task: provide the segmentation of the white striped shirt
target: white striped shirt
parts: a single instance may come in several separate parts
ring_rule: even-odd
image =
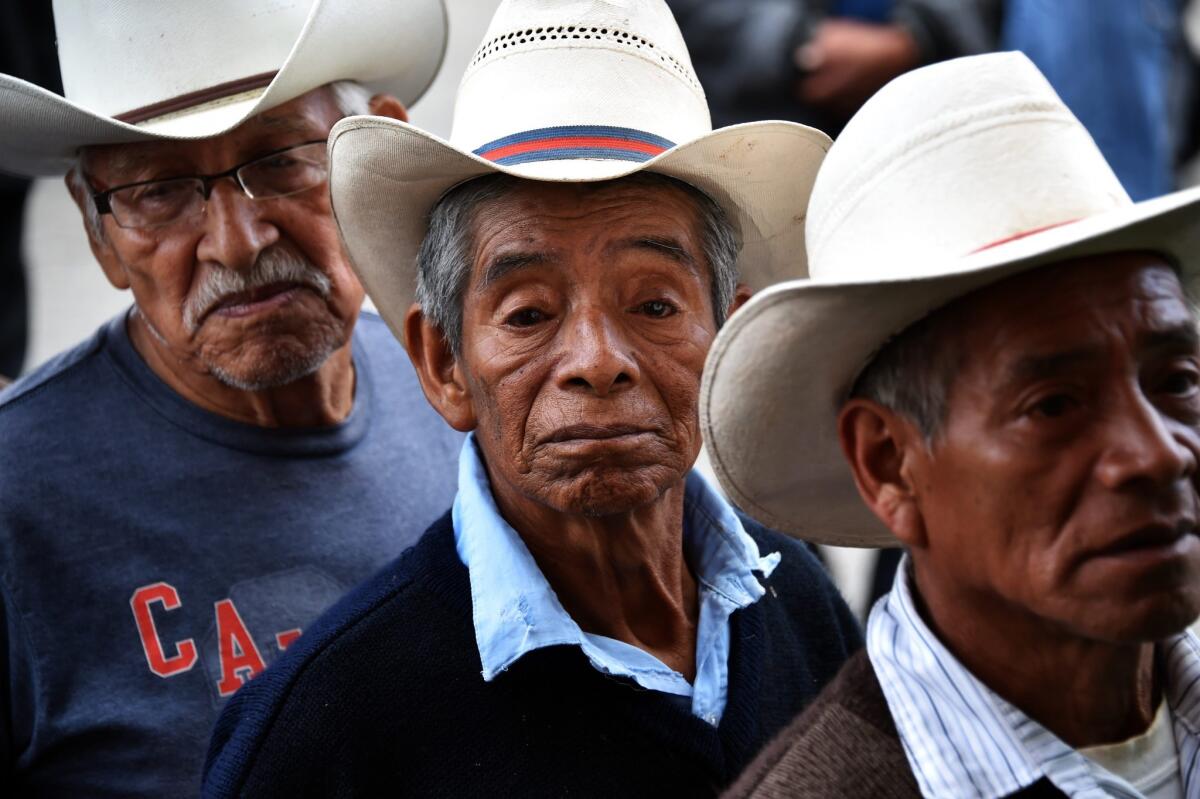
[[[875,603],[867,623],[866,646],[920,790],[927,799],[998,798],[1012,794],[1046,777],[1067,796],[1083,799],[1107,797],[1143,798],[1139,791],[1078,752],[981,683],[942,645],[918,614],[910,590],[908,556],[901,563],[892,592]],[[1162,642],[1166,672],[1166,697],[1171,714],[1185,796],[1200,798],[1200,641],[1189,631]]]

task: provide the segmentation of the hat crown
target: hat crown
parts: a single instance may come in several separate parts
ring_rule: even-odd
[[[1085,128],[1072,114],[1030,60],[1021,53],[998,53],[943,62],[905,75],[885,86],[855,115],[829,152],[814,188],[806,224],[810,273],[814,279],[854,282],[929,276],[952,270],[957,259],[1021,236],[1129,205],[1131,201]]]
[[[484,39],[467,68],[458,91],[450,141],[458,147],[493,160],[489,146],[555,134],[558,145],[569,147],[574,139],[602,140],[609,135],[644,136],[658,150],[698,138],[712,130],[708,106],[678,25],[664,0],[504,0],[496,11]],[[541,158],[529,171],[561,172],[564,162]]]
[[[158,0],[104,0],[53,0],[59,59],[65,97],[101,115],[118,117],[216,87],[227,87],[226,95],[264,87],[292,50],[314,4],[313,0]]]

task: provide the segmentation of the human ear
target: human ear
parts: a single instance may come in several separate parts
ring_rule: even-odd
[[[95,230],[88,222],[88,214],[93,200],[87,192],[85,183],[78,175],[74,167],[65,176],[66,186],[81,214],[90,249],[110,283],[120,291],[130,288],[130,282],[123,266],[111,244],[101,230]],[[103,226],[103,217],[99,223]]]
[[[912,423],[893,411],[867,399],[851,399],[842,407],[837,419],[839,442],[852,471],[860,495],[867,506],[903,544],[913,548],[923,548],[926,542],[926,528],[912,483],[912,470],[924,445],[923,438]]]
[[[474,429],[477,423],[468,386],[458,362],[443,334],[424,314],[419,304],[412,303],[403,322],[406,348],[427,400],[451,427],[461,432],[468,432]]]
[[[369,108],[372,115],[388,117],[407,122],[408,116],[405,106],[395,97],[389,94],[376,94],[369,100]]]
[[[736,287],[734,296],[729,305],[726,312],[726,319],[730,316],[749,300],[754,292],[746,283],[738,283]]]

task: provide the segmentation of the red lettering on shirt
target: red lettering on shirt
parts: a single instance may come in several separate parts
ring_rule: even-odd
[[[302,630],[297,628],[275,634],[278,647],[281,651],[285,651],[292,643],[300,637]]]
[[[165,654],[162,643],[158,635],[150,607],[151,603],[160,602],[166,611],[173,611],[181,606],[180,596],[174,587],[164,581],[137,588],[131,598],[130,602],[139,635],[150,671],[161,677],[166,678],[191,670],[197,661],[197,648],[192,638],[175,643],[176,654],[169,657]]]
[[[217,687],[221,697],[230,696],[247,681],[262,671],[265,665],[260,653],[235,606],[230,599],[223,599],[215,604],[215,609],[221,677]]]

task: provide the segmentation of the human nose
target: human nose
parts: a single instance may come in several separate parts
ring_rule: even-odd
[[[599,309],[585,309],[568,315],[560,341],[562,355],[557,368],[559,386],[567,390],[584,390],[601,397],[635,384],[641,376],[637,361],[630,352],[618,325]]]
[[[216,262],[229,269],[247,270],[256,262],[260,253],[280,239],[279,228],[261,218],[259,205],[246,196],[235,180],[219,180],[212,188],[207,201],[203,221],[204,232],[197,250],[199,260]]]
[[[1194,478],[1197,464],[1197,436],[1166,416],[1141,393],[1137,394],[1113,413],[1105,432],[1107,446],[1098,463],[1098,471],[1101,481],[1108,487],[1115,490],[1137,483],[1147,483],[1158,486],[1169,486],[1181,480]]]

